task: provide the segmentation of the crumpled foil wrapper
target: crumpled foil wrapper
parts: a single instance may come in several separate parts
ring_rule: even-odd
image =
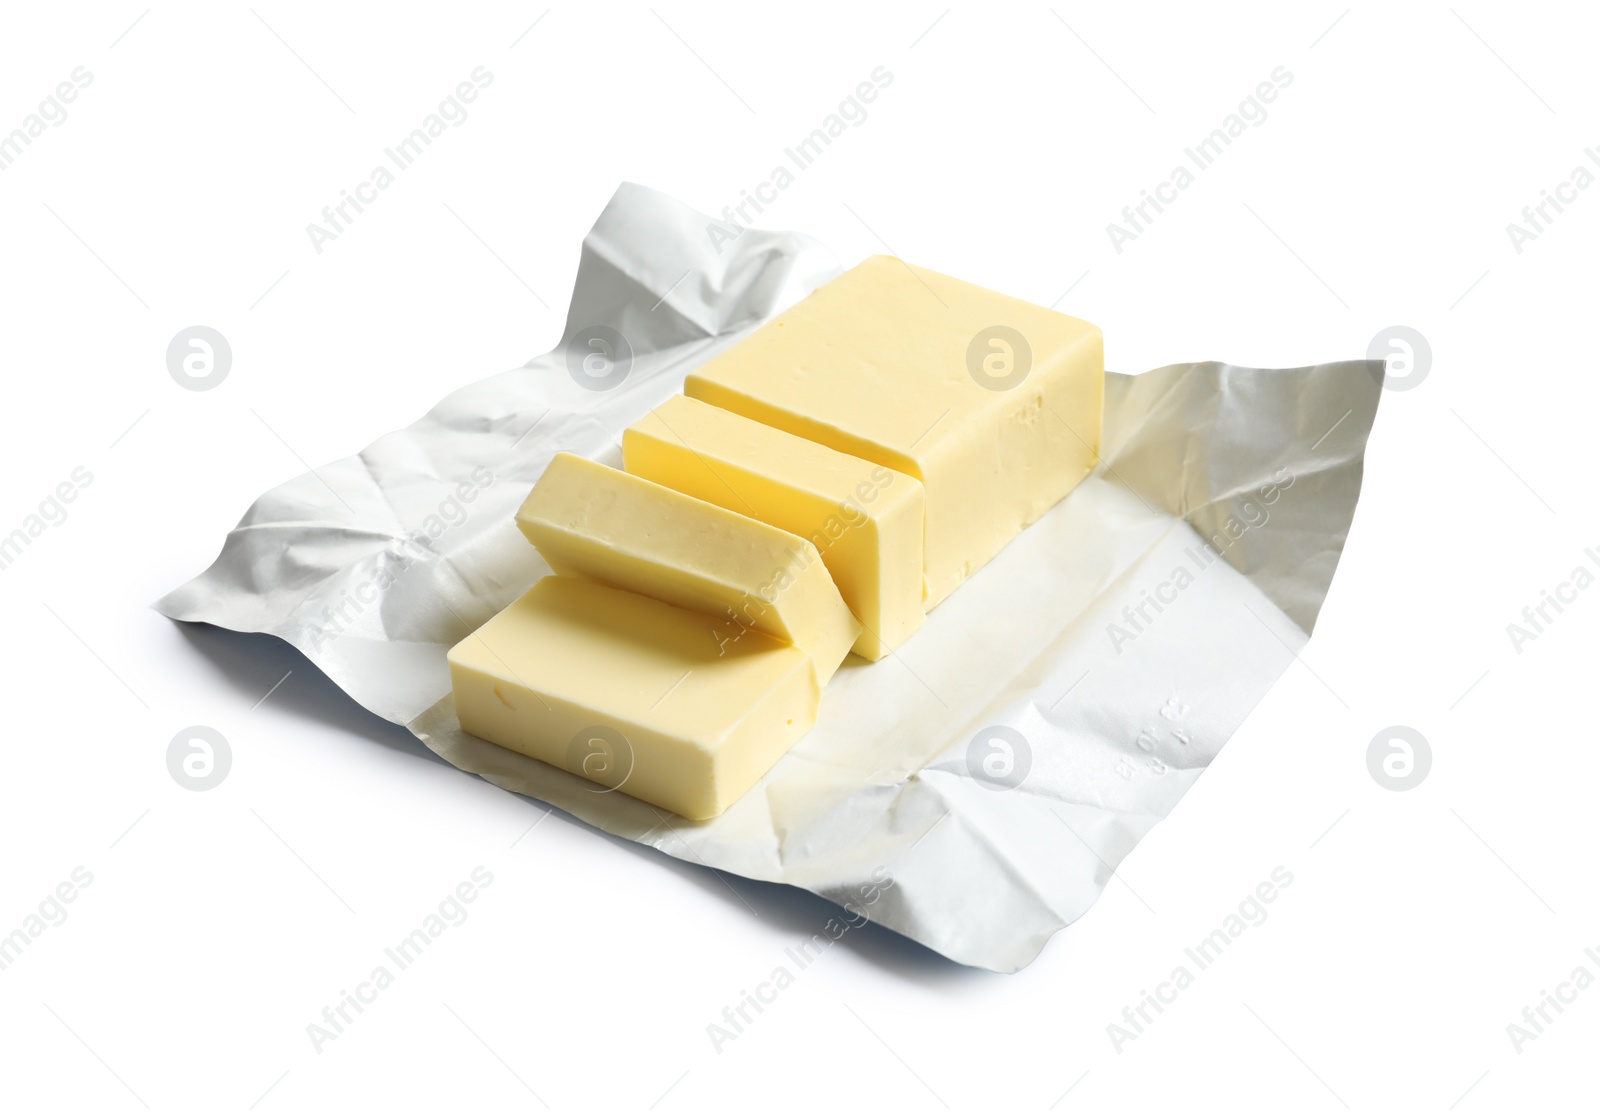
[[[463,733],[454,714],[445,652],[549,571],[512,522],[515,509],[558,450],[619,464],[622,429],[681,388],[685,374],[842,270],[830,253],[803,235],[749,230],[719,247],[707,233],[712,220],[661,194],[625,183],[586,237],[562,346],[518,368],[456,390],[412,426],[266,493],[250,507],[210,568],[156,604],[170,618],[277,635],[296,647],[362,706],[409,729],[445,760],[615,834],[726,872],[806,888],[965,964],[1012,972],[1032,962],[1051,935],[1087,912],[1127,853],[1182,797],[1308,639],[1341,553],[1360,490],[1363,451],[1380,395],[1383,365],[1364,360],[1269,371],[1210,362],[1172,365],[1137,376],[1107,374],[1102,462],[1093,475],[937,608],[899,653],[872,665],[851,657],[826,690],[818,725],[723,817],[697,824]]]

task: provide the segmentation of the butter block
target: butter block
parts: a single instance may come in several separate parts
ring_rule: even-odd
[[[1104,372],[1101,332],[1086,322],[887,257],[877,255],[832,281],[688,376],[684,394],[919,479],[925,488],[924,607],[932,608],[1078,484],[1091,471],[1098,455]]]
[[[724,649],[705,616],[644,596],[580,579],[550,575],[449,651],[448,658],[457,715],[466,732],[697,821],[717,816],[755,784],[815,723],[821,691],[808,656],[797,646],[755,631]]]
[[[810,541],[752,518],[587,459],[564,453],[556,455],[518,512],[517,523],[557,574],[578,576],[648,596],[710,617],[723,646],[731,649],[757,631],[792,643],[809,655],[822,685],[827,683],[862,631]]]
[[[924,513],[923,487],[915,478],[682,395],[673,397],[626,430],[622,439],[625,463],[628,472],[806,538],[817,549],[845,603],[862,627],[852,651],[874,661],[901,645],[924,621],[922,585]]]

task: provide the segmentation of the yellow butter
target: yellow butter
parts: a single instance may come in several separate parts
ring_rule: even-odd
[[[757,519],[809,540],[819,553],[844,601],[863,628],[852,650],[870,660],[877,660],[907,640],[924,621],[922,586],[924,491],[917,479],[691,398],[675,395],[624,432],[623,449],[627,471],[686,494]]]
[[[707,617],[646,597],[581,579],[549,576],[448,652],[456,711],[464,731],[697,821],[718,815],[750,788],[816,721],[820,690],[808,656],[799,647],[755,631],[728,648],[720,644]]]
[[[752,632],[765,633],[797,645],[811,658],[821,684],[827,683],[861,632],[815,548],[806,540],[755,519],[581,457],[558,453],[519,510],[517,523],[557,574],[579,576],[645,595],[710,617],[725,648],[734,648]]]
[[[685,394],[920,479],[925,489],[924,606],[936,605],[1081,481],[1097,461],[1104,371],[1101,332],[1092,324],[880,255],[869,258],[698,369],[686,380]]]

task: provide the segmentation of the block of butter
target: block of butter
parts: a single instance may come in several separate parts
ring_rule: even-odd
[[[516,515],[519,526],[557,574],[579,576],[648,596],[708,616],[723,646],[731,649],[756,631],[793,643],[809,655],[821,684],[827,684],[861,631],[811,542],[755,519],[575,455],[560,453],[554,458]]]
[[[1097,461],[1104,373],[1101,332],[1083,321],[883,256],[868,258],[704,365],[686,379],[685,394],[920,479],[926,491],[925,606],[934,606],[1079,483]]]
[[[707,617],[650,598],[581,579],[548,576],[448,652],[456,710],[464,731],[697,821],[716,816],[746,791],[816,722],[820,690],[808,656],[797,646],[754,631],[730,647],[722,648]]]
[[[915,478],[682,395],[669,399],[624,432],[623,449],[627,471],[686,494],[757,519],[811,541],[848,607],[862,626],[852,651],[874,661],[901,645],[924,621],[922,584],[924,513],[923,487]]]

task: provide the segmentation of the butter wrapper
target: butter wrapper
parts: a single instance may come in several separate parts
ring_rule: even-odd
[[[1051,935],[1085,913],[1136,842],[1174,807],[1308,639],[1334,573],[1360,492],[1363,453],[1381,391],[1383,364],[1356,360],[1277,371],[1198,362],[1132,375],[1108,374],[1102,460],[1095,473],[939,606],[899,653],[871,665],[851,659],[828,686],[817,727],[721,818],[695,824],[461,732],[452,704],[445,652],[549,571],[515,526],[512,515],[553,454],[564,450],[619,466],[622,429],[681,388],[685,374],[842,270],[828,251],[802,235],[749,230],[719,247],[707,234],[712,220],[661,194],[625,183],[586,237],[562,346],[520,367],[456,390],[412,426],[266,493],[250,507],[210,568],[156,604],[169,618],[276,635],[295,646],[360,704],[410,730],[439,756],[504,788],[534,797],[611,833],[732,874],[795,885],[842,904],[961,963],[1009,973],[1031,963]]]

